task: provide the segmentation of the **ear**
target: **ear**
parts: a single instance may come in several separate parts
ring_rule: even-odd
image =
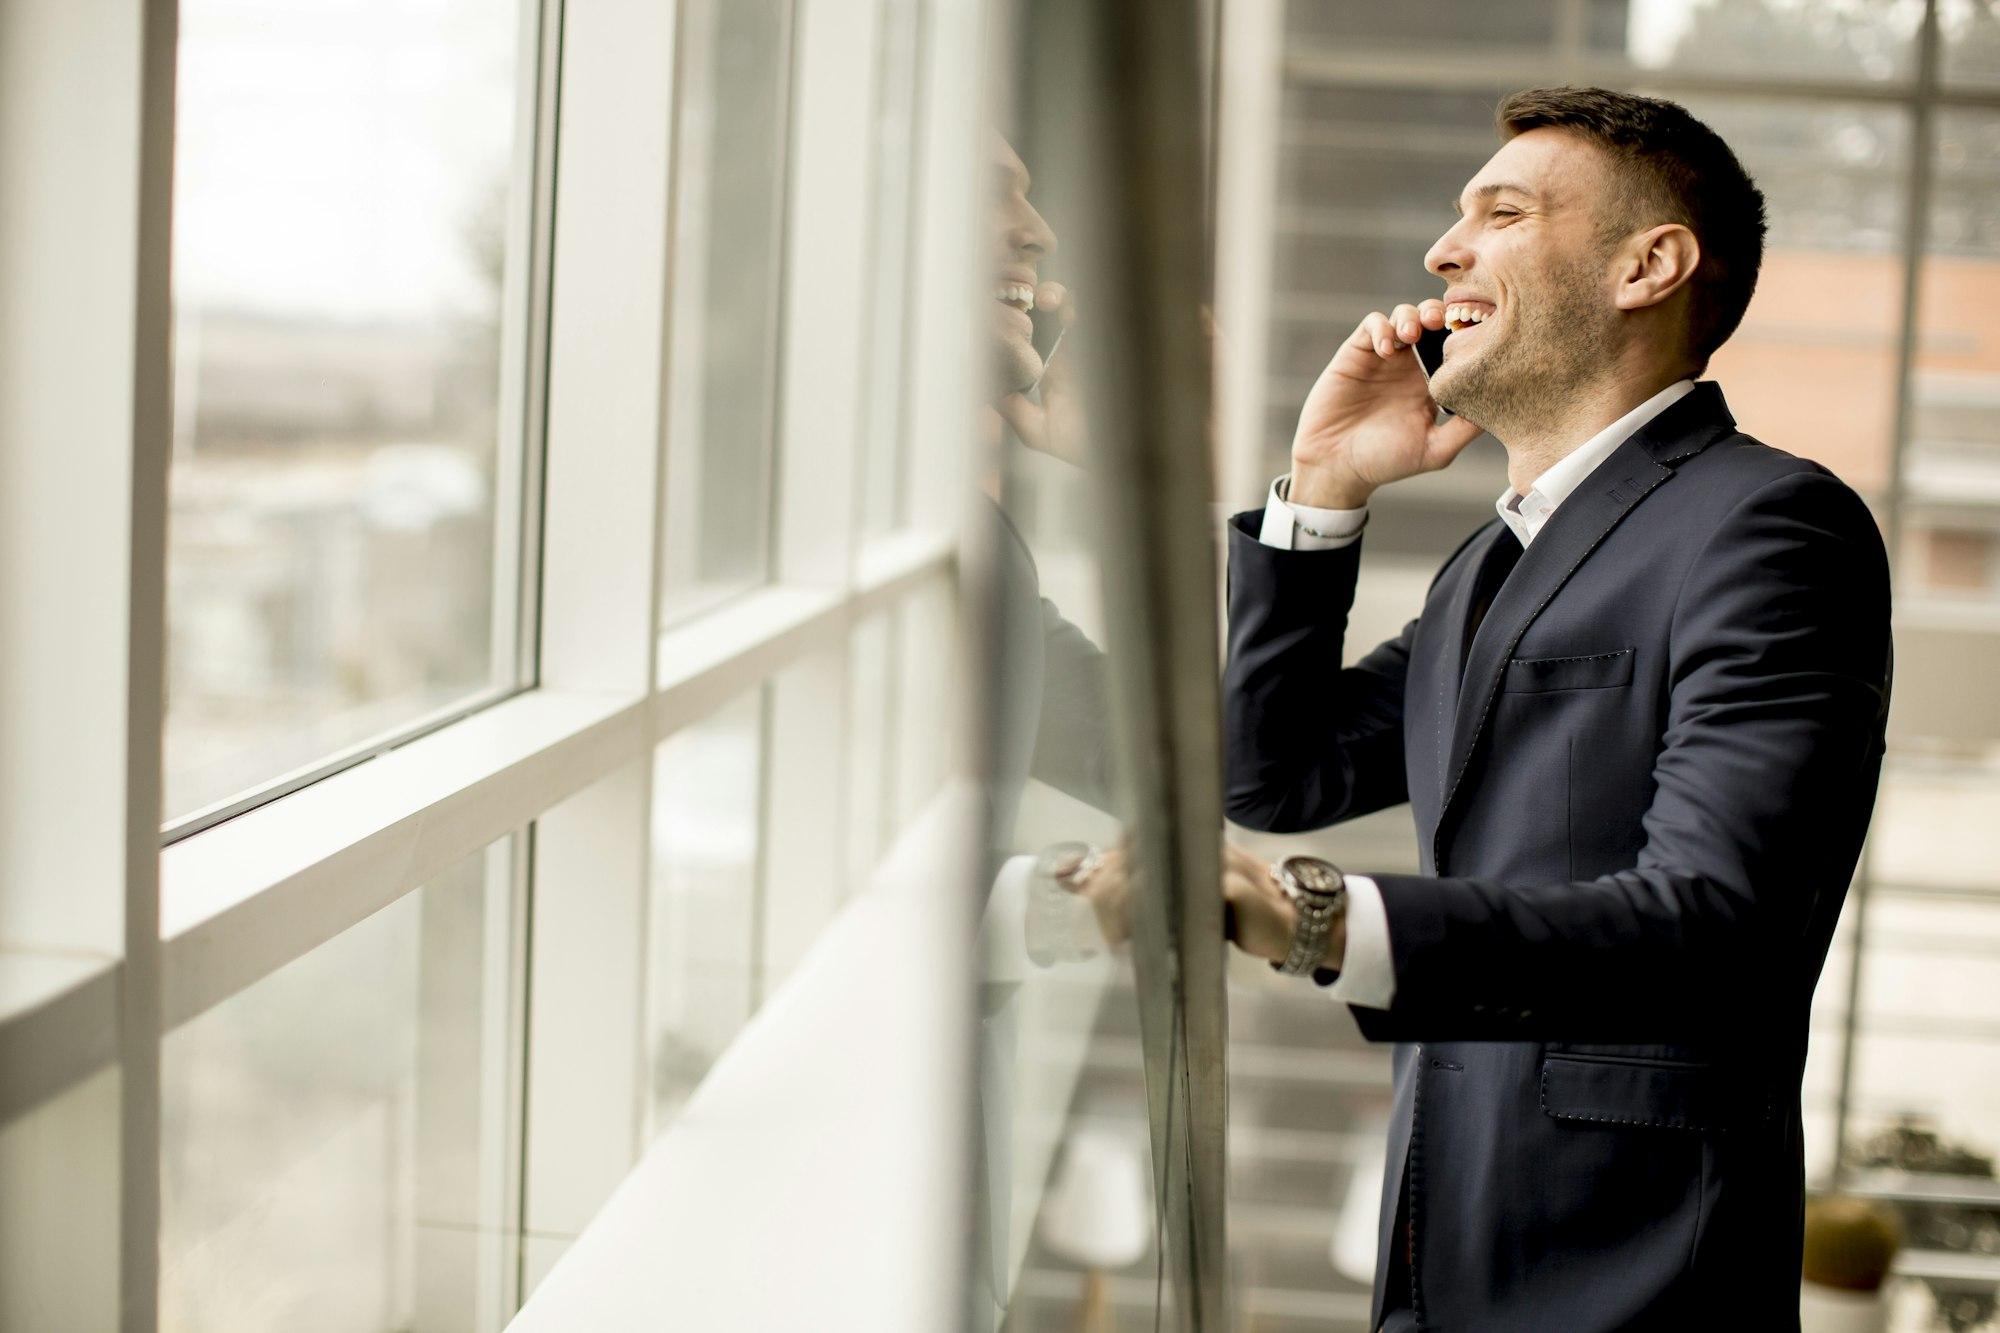
[[[1699,242],[1686,225],[1675,223],[1657,226],[1630,238],[1620,250],[1615,298],[1618,309],[1635,310],[1658,305],[1686,285],[1700,260]]]

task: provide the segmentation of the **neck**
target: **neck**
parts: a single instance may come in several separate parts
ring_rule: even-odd
[[[1616,421],[1686,375],[1680,367],[1660,367],[1649,372],[1620,374],[1564,395],[1550,412],[1514,423],[1495,433],[1508,453],[1508,480],[1515,493],[1524,495],[1544,472]]]

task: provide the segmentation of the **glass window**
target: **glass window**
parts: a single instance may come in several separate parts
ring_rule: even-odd
[[[693,0],[681,6],[666,460],[663,619],[674,622],[767,577],[778,371],[792,6],[785,0]]]
[[[1638,0],[1591,0],[1587,39],[1592,52],[1617,57],[1640,69],[1685,71],[1696,75],[1807,80],[1831,83],[1910,81],[1914,73],[1916,37],[1925,8],[1921,0]]]
[[[1978,314],[2000,295],[2000,129],[2000,114],[1944,110],[1936,119],[1928,249],[1920,272],[1919,321],[1911,386],[1911,429],[1904,456],[1905,518],[1898,589],[1928,616],[1954,616],[1963,630],[2000,631],[2000,416],[2000,339]]]
[[[757,912],[764,729],[764,690],[758,687],[706,719],[678,731],[657,748],[654,772],[649,962],[648,975],[652,1130],[664,1129],[753,1012],[758,998]]]
[[[162,1329],[499,1329],[515,1306],[520,1026],[515,1016],[516,942],[513,841],[509,839],[473,856],[334,939],[165,1036],[163,1051],[161,1313]]]
[[[1879,499],[1889,479],[1894,440],[1910,129],[1907,110],[1843,103],[1687,98],[1684,104],[1725,138],[1766,196],[1770,233],[1755,295],[1738,331],[1712,359],[1707,374],[1722,385],[1736,419],[1765,442],[1823,463],[1864,494]]]
[[[2000,291],[2000,229],[1993,224],[1996,168],[2000,168],[2000,114],[1946,108],[1936,114],[1927,244],[1920,262],[1896,560],[1896,669],[1888,761],[1871,836],[1871,858],[1842,1164],[1851,1171],[1920,1174],[1876,1176],[1898,1201],[1909,1248],[1936,1253],[1925,1276],[1950,1327],[1973,1327],[1991,1316],[1996,1286],[1991,1262],[2000,1252],[2000,1028],[1992,1020],[1992,997],[2000,983],[2000,848],[1992,816],[2000,803],[2000,596],[1994,551],[2000,531],[2000,342],[1982,319],[1986,294]],[[1947,41],[1970,31],[1992,37],[1991,6],[1941,8]],[[1940,1183],[1963,1201],[1950,1207],[1926,1202],[1920,1194]]]
[[[522,259],[514,222],[528,199],[517,116],[522,69],[523,0],[308,0],[276,7],[250,0],[190,0],[181,6],[174,223],[175,412],[169,548],[165,810],[169,823],[514,684],[520,517],[505,506],[524,456],[501,354]]]
[[[1295,41],[1322,40],[1347,53],[1411,53],[1430,56],[1461,51],[1545,51],[1552,48],[1559,31],[1563,0],[1525,0],[1503,5],[1462,5],[1450,0],[1409,0],[1391,7],[1365,0],[1309,0],[1287,6],[1288,36]]]
[[[2000,0],[1949,0],[1940,7],[1941,71],[1944,82],[1987,88],[2000,86]]]

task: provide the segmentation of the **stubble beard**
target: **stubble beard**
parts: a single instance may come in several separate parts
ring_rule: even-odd
[[[1560,418],[1608,361],[1616,326],[1614,314],[1604,306],[1598,282],[1598,258],[1593,256],[1555,271],[1545,288],[1517,290],[1508,336],[1456,365],[1448,361],[1431,382],[1434,400],[1466,420],[1476,422],[1500,440],[1532,437]]]

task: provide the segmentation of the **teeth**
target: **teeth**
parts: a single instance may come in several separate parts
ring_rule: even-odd
[[[1483,323],[1489,313],[1482,308],[1462,303],[1454,303],[1446,307],[1447,329],[1454,331],[1478,323]]]
[[[1002,283],[996,285],[993,290],[994,299],[1004,302],[1018,304],[1025,310],[1032,310],[1034,306],[1034,292],[1031,286],[1015,283]]]

